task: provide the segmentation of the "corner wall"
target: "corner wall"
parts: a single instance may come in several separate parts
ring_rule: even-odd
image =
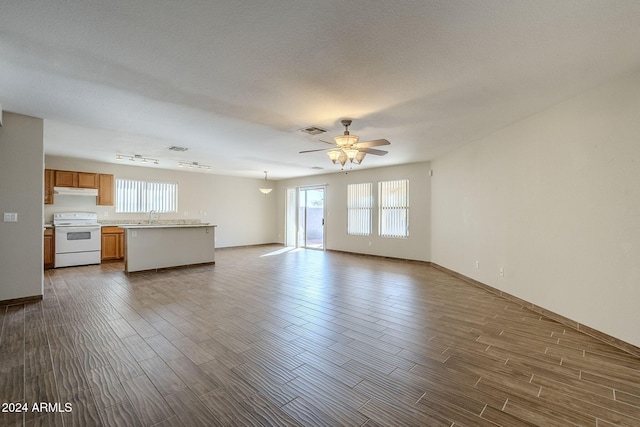
[[[4,112],[3,125],[0,129],[0,202],[0,214],[9,213],[17,213],[17,222],[0,222],[0,301],[43,295],[43,135],[43,123],[42,119]]]
[[[640,346],[640,187],[640,72],[591,91],[501,130],[490,136],[436,159],[432,163],[432,261],[440,265],[636,346]]]

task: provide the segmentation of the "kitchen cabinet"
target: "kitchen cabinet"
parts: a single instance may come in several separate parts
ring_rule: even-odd
[[[55,170],[55,186],[61,187],[84,188],[98,188],[98,174],[85,172],[67,171]]]
[[[44,204],[54,204],[54,187],[89,188],[98,189],[98,195],[96,199],[96,205],[103,206],[114,206],[114,175],[110,174],[103,174],[84,172],[56,170],[45,169],[44,180]]]
[[[54,204],[54,196],[53,192],[55,176],[55,170],[45,169],[44,174],[44,204]]]
[[[103,206],[114,206],[114,175],[108,174],[98,174],[98,195],[96,204]]]
[[[44,233],[44,268],[53,268],[54,266],[55,249],[54,232],[54,228],[45,228]]]
[[[78,188],[89,188],[98,189],[98,174],[94,173],[78,172]]]
[[[124,258],[124,229],[116,226],[103,226],[102,229],[101,258],[102,261],[113,260],[119,260]]]
[[[71,187],[78,188],[78,172],[57,170],[55,172],[55,186],[60,187]]]

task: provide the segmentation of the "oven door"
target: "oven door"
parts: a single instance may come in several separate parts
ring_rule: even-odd
[[[55,245],[56,253],[72,253],[81,252],[100,251],[101,247],[101,225],[93,226],[55,226]]]

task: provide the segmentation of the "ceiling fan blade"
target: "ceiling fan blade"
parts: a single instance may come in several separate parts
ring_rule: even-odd
[[[307,153],[311,152],[324,151],[331,150],[334,148],[324,148],[322,149],[307,150],[301,151],[298,153]]]
[[[390,145],[389,141],[385,139],[378,139],[376,140],[360,142],[357,145],[358,148],[366,148],[370,147],[386,145]]]
[[[369,148],[360,148],[359,151],[374,155],[383,156],[387,154],[388,153],[387,151]]]
[[[319,142],[323,142],[323,143],[335,146],[337,144],[334,142],[330,142],[322,140],[318,140]]]

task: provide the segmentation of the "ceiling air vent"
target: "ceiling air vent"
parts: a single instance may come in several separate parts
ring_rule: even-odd
[[[311,135],[318,135],[327,132],[327,130],[314,126],[310,126],[305,128],[300,129],[300,131]]]
[[[167,150],[179,152],[184,152],[188,150],[188,148],[184,147],[174,146],[172,146],[167,148],[169,149]]]

